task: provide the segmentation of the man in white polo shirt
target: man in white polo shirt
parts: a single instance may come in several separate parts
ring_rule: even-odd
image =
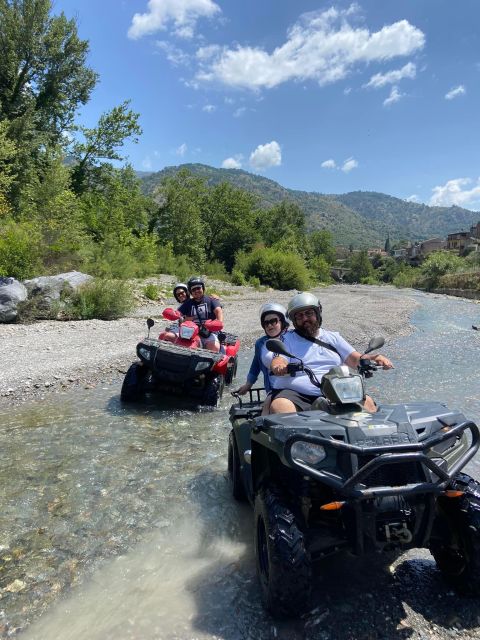
[[[322,328],[322,307],[318,299],[311,293],[299,293],[293,297],[288,306],[287,315],[293,323],[295,330],[286,332],[283,339],[286,350],[301,359],[305,365],[311,368],[319,380],[333,367],[343,364],[355,369],[358,365],[361,355],[337,332],[328,331]],[[271,371],[273,375],[271,379],[273,389],[270,413],[288,413],[309,410],[315,399],[321,395],[321,391],[311,383],[305,372],[299,372],[294,376],[287,375],[288,358],[268,352],[263,357],[263,362]],[[393,367],[389,359],[380,354],[364,356],[388,370]],[[375,411],[375,403],[367,396],[364,407],[370,411]]]

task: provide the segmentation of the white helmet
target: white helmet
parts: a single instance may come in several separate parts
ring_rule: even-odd
[[[264,316],[270,313],[277,314],[280,318],[282,325],[282,329],[286,329],[289,325],[289,322],[287,318],[287,314],[286,310],[284,306],[278,303],[273,302],[269,302],[264,304],[260,309],[260,320],[263,327]]]
[[[322,324],[322,306],[320,302],[313,294],[307,292],[303,292],[295,295],[288,304],[287,316],[294,322],[295,313],[305,309],[312,308],[315,310],[318,322]]]

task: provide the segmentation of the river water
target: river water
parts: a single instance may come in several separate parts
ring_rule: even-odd
[[[260,605],[253,557],[251,508],[232,501],[226,477],[229,395],[225,395],[219,410],[199,412],[151,404],[131,408],[119,404],[119,381],[96,389],[53,396],[42,403],[0,413],[0,491],[2,507],[0,514],[0,636],[38,640],[63,639],[115,640],[192,639],[347,638],[414,637],[398,634],[397,627],[410,608],[417,609],[422,619],[441,618],[440,610],[426,614],[422,598],[412,598],[412,572],[437,599],[444,586],[427,552],[416,552],[386,569],[381,565],[373,580],[359,560],[352,580],[351,561],[339,560],[318,580],[330,582],[327,596],[320,583],[317,607],[304,620],[279,624],[268,616]],[[420,305],[413,316],[414,334],[388,344],[381,350],[395,362],[395,370],[378,373],[370,384],[369,391],[380,401],[439,400],[462,408],[467,417],[480,421],[480,332],[472,331],[471,324],[479,324],[480,307],[470,301],[413,293]],[[449,593],[454,611],[463,611],[462,624],[474,633],[480,632],[479,621],[467,605]],[[341,636],[333,620],[363,611],[360,621]],[[238,381],[243,380],[253,352],[241,354]],[[380,614],[386,635],[373,635]],[[479,460],[469,464],[471,474],[480,477]],[[382,608],[376,600],[377,592],[384,598]]]

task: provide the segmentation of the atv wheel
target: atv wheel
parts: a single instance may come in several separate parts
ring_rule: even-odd
[[[275,616],[298,616],[307,608],[311,593],[312,571],[310,556],[306,547],[305,535],[300,528],[296,518],[290,509],[283,504],[275,494],[268,490],[262,490],[255,498],[254,533],[257,573],[260,582],[264,606]]]
[[[228,471],[233,497],[239,501],[246,501],[246,494],[241,475],[240,462],[238,448],[233,430],[229,434],[228,457]]]
[[[126,374],[122,385],[120,397],[123,402],[136,402],[140,400],[143,394],[143,381],[145,374],[144,367],[134,362],[129,368]]]
[[[218,403],[222,396],[224,387],[224,377],[220,375],[207,382],[204,393],[202,403],[203,405],[208,406],[216,407]]]
[[[433,540],[430,545],[430,549],[438,567],[449,584],[462,594],[480,596],[480,484],[469,476],[462,473],[452,484],[450,488],[456,490],[464,491],[464,496],[457,498],[441,498],[442,509],[445,520],[443,530],[445,538]]]
[[[233,356],[233,362],[229,363],[229,367],[227,369],[225,376],[225,384],[227,385],[231,384],[236,376],[237,368],[238,364],[238,360],[237,356]]]

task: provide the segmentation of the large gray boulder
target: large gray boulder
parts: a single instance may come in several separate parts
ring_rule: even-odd
[[[75,271],[59,274],[52,276],[43,276],[24,281],[29,297],[37,297],[41,298],[41,306],[45,308],[49,307],[53,301],[59,300],[61,292],[66,288],[75,290],[93,279],[92,276]]]
[[[0,277],[0,323],[6,323],[13,322],[17,319],[18,310],[17,312],[18,303],[27,300],[27,289],[22,283],[11,277]]]

